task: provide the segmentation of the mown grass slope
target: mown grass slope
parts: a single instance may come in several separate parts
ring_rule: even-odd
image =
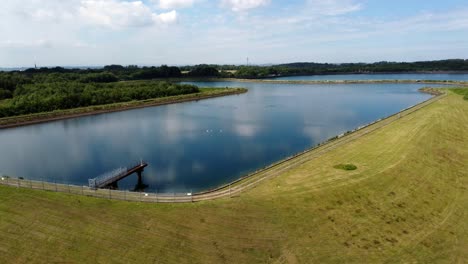
[[[98,262],[188,263],[394,263],[407,262],[430,263],[468,263],[468,132],[468,102],[461,96],[450,92],[448,96],[424,108],[389,125],[315,159],[309,161],[235,198],[191,204],[147,204],[112,201],[62,194],[5,187],[0,187],[0,262],[57,262],[94,263]],[[354,171],[336,170],[334,165],[352,163],[358,167]]]

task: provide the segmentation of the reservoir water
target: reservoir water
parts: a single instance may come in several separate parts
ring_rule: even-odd
[[[311,147],[331,137],[386,116],[423,101],[431,97],[417,91],[424,84],[360,84],[316,85],[275,84],[222,82],[197,82],[200,87],[247,87],[249,92],[244,94],[178,104],[90,116],[22,127],[0,130],[0,174],[31,179],[82,185],[87,185],[88,179],[142,159],[150,163],[144,173],[144,182],[149,186],[147,191],[170,192],[199,191],[209,189],[234,180],[248,173]],[[120,189],[132,189],[136,183],[136,175],[119,182]]]

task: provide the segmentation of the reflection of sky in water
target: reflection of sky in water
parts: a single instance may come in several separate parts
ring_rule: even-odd
[[[247,173],[310,147],[333,136],[391,114],[428,98],[425,94],[418,93],[417,89],[425,85],[404,84],[310,85],[279,85],[252,83],[217,82],[213,83],[197,83],[201,86],[244,86],[250,89],[247,94],[238,95],[186,103],[91,116],[5,130],[0,130],[0,173],[31,179],[43,179],[60,182],[87,185],[87,179],[95,177],[110,170],[136,162],[141,158],[149,162],[144,174],[144,181],[151,191],[198,191],[217,186],[235,179]],[[118,183],[121,188],[132,189],[136,182],[136,176],[131,176]]]

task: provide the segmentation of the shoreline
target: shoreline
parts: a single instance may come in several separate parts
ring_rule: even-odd
[[[271,164],[265,167],[241,177],[238,179],[215,188],[190,194],[154,193],[124,191],[105,189],[92,189],[86,186],[82,186],[29,180],[25,180],[9,177],[1,180],[0,184],[10,186],[69,193],[94,197],[127,201],[157,203],[183,203],[196,202],[234,197],[247,190],[256,186],[265,180],[276,176],[299,164],[327,153],[327,152],[388,125],[403,117],[413,113],[447,96],[448,92],[437,91],[433,88],[422,88],[419,92],[429,93],[433,95],[431,98],[393,114],[329,139],[315,146]]]
[[[218,81],[241,82],[269,83],[272,84],[390,84],[394,83],[411,84],[428,84],[432,85],[436,84],[449,85],[457,85],[468,86],[468,81],[435,80],[290,80],[252,79],[240,79],[228,78],[218,79],[219,80],[213,79],[208,81]]]
[[[435,74],[433,75],[440,74],[458,74],[462,75],[464,74],[468,74],[468,71],[407,71],[403,72],[393,71],[389,71],[387,72],[334,72],[316,73],[312,73],[287,74],[275,76],[265,77],[258,77],[258,79],[273,78],[291,77],[302,76],[326,76],[328,75],[332,76],[337,75],[388,75],[397,74],[401,75],[410,74]]]
[[[225,78],[217,78],[209,77],[207,78],[174,78],[166,79],[167,81],[176,82],[230,82],[253,83],[283,84],[330,84],[330,85],[337,84],[393,84],[391,83],[400,84],[427,84],[432,85],[436,84],[445,85],[455,85],[468,86],[468,81],[440,80],[374,80],[285,80],[265,79]],[[157,80],[165,80],[163,79],[154,79]]]
[[[225,96],[242,94],[247,92],[248,90],[244,88],[231,88],[225,89],[221,88],[219,91],[213,90],[191,94],[149,99],[138,101],[123,102],[113,104],[92,106],[70,109],[59,110],[52,112],[38,113],[26,115],[2,118],[0,120],[0,130],[18,127],[69,119],[115,112],[119,112],[124,111],[143,108],[195,101]]]

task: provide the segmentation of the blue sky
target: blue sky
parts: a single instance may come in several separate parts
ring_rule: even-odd
[[[344,62],[405,61],[430,60],[453,58],[468,58],[468,2],[459,0],[434,1],[406,0],[381,1],[377,0],[294,0],[290,1],[268,0],[146,0],[142,1],[122,0],[3,0],[0,12],[0,67],[32,66],[35,62],[41,66],[64,66],[120,64],[157,65],[163,64],[178,65],[207,63],[228,64],[243,64],[248,56],[252,63],[261,64],[305,61],[338,63]]]

